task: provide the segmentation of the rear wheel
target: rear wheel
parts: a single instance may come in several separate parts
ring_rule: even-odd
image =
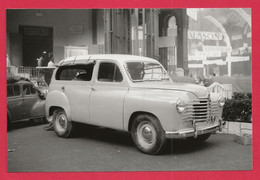
[[[134,120],[134,121],[131,128],[131,133],[133,140],[140,151],[141,151],[148,154],[157,154],[163,149],[165,142],[165,134],[158,119],[150,115],[138,115]]]
[[[56,133],[59,137],[67,138],[72,136],[74,127],[73,128],[73,123],[69,120],[68,119],[66,114],[64,110],[62,109],[56,109],[53,116],[53,126]]]

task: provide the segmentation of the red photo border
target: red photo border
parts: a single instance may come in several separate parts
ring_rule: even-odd
[[[61,179],[65,180],[72,179],[132,179],[136,180],[139,179],[258,179],[259,167],[259,140],[258,136],[260,128],[259,122],[257,118],[260,112],[257,108],[259,104],[260,94],[256,92],[260,85],[260,75],[258,59],[260,56],[260,50],[257,51],[258,47],[260,28],[260,22],[259,18],[260,12],[260,0],[223,0],[219,1],[213,0],[135,0],[73,0],[74,1],[62,0],[0,0],[1,4],[0,9],[0,70],[0,106],[1,110],[0,117],[1,121],[0,130],[0,179],[5,180],[23,179],[30,180],[41,179],[45,180],[52,179]],[[252,16],[252,69],[253,113],[253,171],[194,171],[182,172],[173,171],[159,172],[89,172],[75,173],[71,172],[63,173],[7,173],[7,151],[6,108],[6,9],[35,9],[39,8],[46,9],[63,9],[102,8],[251,8]]]

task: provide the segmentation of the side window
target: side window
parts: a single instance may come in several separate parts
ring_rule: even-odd
[[[36,88],[32,85],[30,85],[30,93],[32,94],[36,94]]]
[[[115,65],[116,69],[115,76],[115,82],[121,82],[123,79],[123,77],[118,67],[118,66]]]
[[[14,92],[14,96],[20,96],[21,95],[20,86],[18,85],[14,85],[13,88]]]
[[[7,97],[11,97],[14,96],[13,86],[12,85],[8,85],[7,88]]]
[[[56,74],[56,80],[71,81],[71,80],[84,81],[90,81],[92,78],[92,76],[94,64],[90,64],[88,65],[80,65],[68,66],[60,67]]]
[[[123,79],[122,75],[117,65],[113,63],[101,63],[99,68],[98,77],[98,81],[105,82],[121,82]]]
[[[20,86],[18,85],[8,85],[7,88],[7,97],[18,96],[22,95],[21,94],[20,90]]]
[[[29,84],[24,84],[23,87],[23,94],[26,95],[30,95],[30,88]]]

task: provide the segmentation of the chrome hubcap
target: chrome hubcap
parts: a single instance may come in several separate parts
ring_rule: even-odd
[[[58,121],[61,127],[64,128],[65,128],[66,122],[65,123],[65,118],[62,116],[61,115]]]
[[[149,127],[145,127],[144,129],[143,127],[142,133],[143,137],[146,141],[151,142],[153,137],[152,135],[152,131]]]
[[[156,141],[156,131],[152,124],[151,124],[148,122],[142,122],[138,125],[137,130],[137,137],[139,144],[144,148],[148,148],[146,149],[153,147],[155,145]]]
[[[67,127],[67,120],[66,116],[62,113],[61,113],[57,116],[56,123],[57,121],[56,126],[57,130],[63,132],[61,131],[65,131]]]

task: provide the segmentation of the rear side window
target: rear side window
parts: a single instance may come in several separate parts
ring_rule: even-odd
[[[7,97],[11,97],[14,96],[13,87],[12,85],[8,85],[7,88]]]
[[[121,82],[123,79],[122,75],[117,65],[113,63],[101,63],[99,69],[98,77],[98,81],[105,82]]]
[[[56,75],[56,80],[71,81],[73,80],[78,81],[90,81],[92,78],[92,76],[94,64],[91,64],[87,65],[81,65],[67,66],[63,66],[58,69]]]
[[[20,90],[20,86],[18,85],[7,85],[7,97],[20,96],[21,94]]]
[[[36,88],[32,85],[30,85],[30,93],[32,94],[36,94]]]
[[[20,86],[18,85],[14,85],[13,88],[14,92],[14,96],[20,96],[21,95]]]
[[[23,91],[24,95],[32,95],[36,94],[36,90],[34,86],[31,84],[24,84],[23,87]]]
[[[30,95],[30,89],[29,84],[24,84],[23,87],[23,94],[26,95]]]

